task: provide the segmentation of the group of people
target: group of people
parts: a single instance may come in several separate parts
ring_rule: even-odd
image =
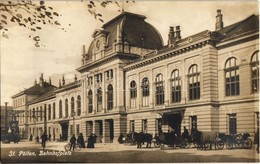
[[[70,139],[70,150],[72,149],[74,151],[76,145],[76,141],[81,147],[81,148],[85,148],[85,143],[84,138],[82,133],[81,132],[76,140],[75,134],[74,133]],[[96,135],[92,133],[88,138],[87,141],[87,148],[94,148],[94,144],[96,141]]]
[[[48,140],[51,141],[51,135],[50,133],[48,137],[47,134],[45,134],[46,136],[43,137],[47,138],[46,141]],[[35,139],[38,144],[40,142],[39,138],[40,140],[39,136],[38,137],[37,135]],[[33,135],[31,134],[29,138],[29,141],[33,141]],[[55,141],[55,138],[54,139]]]

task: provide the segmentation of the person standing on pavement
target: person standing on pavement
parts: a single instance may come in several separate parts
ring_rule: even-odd
[[[259,152],[259,128],[255,134],[255,138],[254,138],[256,145],[256,150],[258,154]]]
[[[51,141],[51,134],[49,134],[49,136],[48,140]]]
[[[45,131],[41,137],[42,141],[42,145],[43,151],[46,146],[47,136],[47,135]]]
[[[70,139],[70,152],[72,147],[73,148],[73,152],[74,151],[76,143],[76,138],[74,134],[73,134],[71,138]]]
[[[94,134],[92,133],[88,138],[87,148],[94,148],[95,139],[94,138]]]
[[[84,148],[85,148],[84,138],[82,133],[80,133],[77,140],[77,143],[80,144],[81,147]]]
[[[29,140],[29,141],[33,141],[32,140],[33,137],[31,133]]]

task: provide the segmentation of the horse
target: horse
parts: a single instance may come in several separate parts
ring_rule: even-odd
[[[137,148],[141,148],[143,143],[145,142],[147,143],[147,147],[146,145],[147,149],[149,146],[151,149],[151,145],[152,139],[153,139],[152,134],[146,133],[141,132],[139,133],[134,132],[133,135],[133,137],[137,144]]]
[[[212,144],[215,145],[215,150],[216,148],[216,139],[217,137],[215,132],[206,132],[195,130],[194,130],[192,135],[193,139],[192,137],[194,143],[197,144],[197,149],[201,149],[204,150],[208,147],[208,143],[210,147],[210,150],[212,150]]]

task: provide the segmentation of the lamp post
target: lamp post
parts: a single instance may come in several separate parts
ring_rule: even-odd
[[[73,127],[72,131],[73,133],[71,134],[75,134],[75,111],[73,110],[71,114],[71,115],[73,118]]]

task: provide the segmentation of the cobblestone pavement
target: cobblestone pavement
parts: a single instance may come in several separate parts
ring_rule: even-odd
[[[194,148],[183,149],[177,148],[169,148],[164,150],[160,150],[160,148],[147,148],[144,147],[138,150],[136,146],[126,146],[121,144],[115,143],[96,143],[94,149],[88,149],[86,148],[79,151],[72,152],[71,157],[61,157],[63,158],[52,157],[48,158],[52,161],[63,162],[68,162],[71,160],[77,162],[142,162],[212,162],[240,162],[259,162],[259,154],[257,154],[254,147],[251,149],[240,149],[228,150],[224,148],[223,150],[210,150],[204,151],[198,150]],[[18,144],[1,144],[1,149],[9,151],[12,150],[23,150],[23,149],[35,151],[42,151],[41,144],[33,142],[21,142]],[[64,151],[64,146],[68,143],[64,142],[47,142],[46,146],[46,150],[51,151]],[[6,151],[4,156],[8,156]],[[42,160],[46,162],[46,158]],[[23,158],[17,158],[20,159],[25,159]],[[73,158],[76,159],[78,160],[73,160]],[[1,156],[3,155],[1,152]],[[28,162],[30,161],[26,159]]]

